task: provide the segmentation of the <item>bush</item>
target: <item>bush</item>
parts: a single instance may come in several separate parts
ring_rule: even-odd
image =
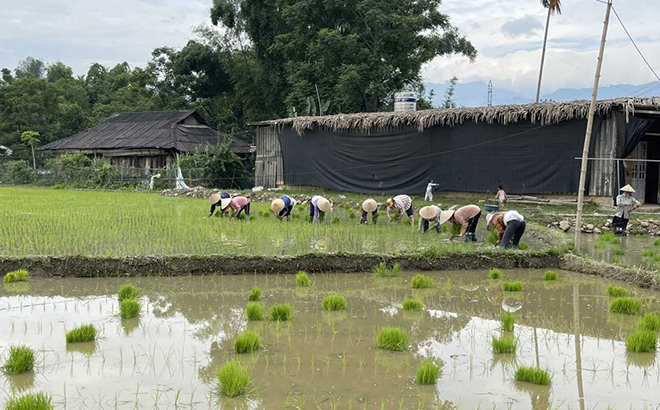
[[[260,299],[262,294],[262,292],[260,288],[256,287],[254,288],[253,288],[249,295],[248,299],[251,301],[256,301]]]
[[[322,305],[325,310],[332,311],[344,310],[346,307],[346,301],[344,297],[340,295],[329,295],[324,298]]]
[[[249,321],[258,321],[263,320],[264,316],[264,309],[262,305],[258,303],[252,303],[247,304],[246,310],[246,314]]]
[[[247,332],[237,338],[234,344],[234,350],[236,354],[250,353],[260,348],[262,343],[258,334],[253,332]]]
[[[624,288],[618,286],[610,285],[607,289],[609,296],[618,297],[624,297],[628,296],[628,291]]]
[[[17,270],[7,273],[3,278],[3,283],[10,283],[17,282],[28,281],[30,278],[29,274],[27,270]]]
[[[202,148],[196,148],[192,153],[186,154],[181,154],[179,163],[183,171],[193,168],[202,170],[200,177],[199,185],[210,188],[221,188],[226,187],[230,180],[233,184],[232,188],[241,189],[248,189],[254,186],[254,173],[249,170],[248,166],[248,162],[243,160],[231,151],[231,146],[233,139],[233,135],[225,135],[221,144],[214,146],[207,145]]]
[[[508,332],[513,332],[514,328],[515,320],[515,316],[513,313],[505,312],[501,314],[501,326],[503,331]]]
[[[515,353],[517,345],[517,341],[515,340],[513,336],[503,336],[499,338],[493,337],[492,342],[493,353],[498,354],[508,354]]]
[[[506,291],[515,292],[522,291],[523,287],[523,283],[519,281],[514,281],[516,282],[504,282],[503,285],[503,290]]]
[[[433,287],[434,283],[433,279],[429,277],[422,274],[418,274],[412,277],[412,288],[418,289],[429,288]]]
[[[134,286],[130,284],[121,285],[118,291],[118,296],[119,302],[130,299],[137,299],[140,293],[141,289]]]
[[[416,383],[420,385],[430,385],[435,384],[439,376],[440,371],[440,367],[433,362],[434,361],[426,360],[422,361],[418,367],[416,375]]]
[[[37,393],[26,394],[22,396],[9,398],[5,405],[5,410],[52,410],[53,408],[51,397],[45,393],[41,392]]]
[[[272,320],[279,321],[287,321],[291,320],[292,314],[290,305],[286,304],[277,305],[272,307],[270,311]]]
[[[557,279],[558,278],[558,274],[556,272],[552,271],[546,271],[544,275],[544,280],[547,281],[553,281]]]
[[[408,348],[409,342],[409,338],[406,332],[400,328],[388,327],[383,327],[380,331],[376,339],[377,346],[383,349],[393,351],[402,351]]]
[[[515,381],[521,382],[525,382],[537,385],[551,385],[551,379],[547,371],[539,368],[533,367],[523,367],[518,368],[515,374]]]
[[[641,353],[651,352],[655,351],[657,343],[657,336],[656,332],[650,331],[638,331],[629,335],[626,340],[626,347],[628,352]]]
[[[74,329],[66,333],[66,342],[71,343],[92,342],[96,340],[97,333],[95,328],[93,325],[89,324]]]
[[[130,319],[138,316],[140,312],[141,308],[141,304],[137,300],[133,299],[126,299],[121,302],[120,307],[120,317],[123,319]]]
[[[405,299],[403,303],[403,309],[407,311],[419,311],[423,309],[423,302],[417,299]]]
[[[233,361],[225,364],[222,368],[218,370],[217,375],[220,386],[220,392],[227,397],[236,397],[246,393],[250,378],[246,370],[243,370],[239,362],[237,361]]]
[[[296,280],[297,286],[304,287],[308,287],[310,286],[310,282],[308,274],[304,271],[299,271],[296,276]]]
[[[636,315],[640,313],[642,306],[642,302],[639,298],[623,297],[619,297],[611,302],[610,307],[610,312],[623,314],[630,315]]]
[[[489,278],[492,279],[498,279],[502,278],[502,271],[498,269],[491,269],[489,272]]]
[[[32,182],[34,175],[34,170],[30,167],[26,161],[20,160],[14,161],[8,161],[6,164],[6,171],[2,177],[2,180],[12,184],[28,184]]]
[[[394,265],[392,269],[389,269],[385,263],[381,262],[378,266],[374,268],[374,272],[377,276],[382,277],[391,277],[398,276],[400,272],[400,266],[398,263]]]
[[[35,354],[33,350],[26,346],[18,345],[20,346],[11,346],[10,348],[8,357],[3,367],[4,371],[10,374],[21,374],[21,373],[33,371],[35,359]]]
[[[637,329],[640,331],[644,331],[657,332],[660,328],[660,318],[656,314],[650,313],[646,313],[642,319],[637,322]]]

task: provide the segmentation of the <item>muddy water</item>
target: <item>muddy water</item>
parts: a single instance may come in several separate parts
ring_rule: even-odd
[[[625,237],[618,237],[621,243],[615,244],[599,242],[600,235],[583,235],[581,251],[593,258],[604,262],[613,263],[617,263],[622,265],[637,266],[647,269],[659,270],[660,266],[660,246],[654,246],[655,238],[647,236],[637,236],[633,235]],[[647,250],[646,257],[641,253],[645,250]],[[653,250],[653,255],[648,252]]]
[[[25,343],[37,350],[38,364],[33,374],[19,377],[2,376],[1,401],[13,392],[50,391],[58,409],[134,408],[311,409],[556,409],[655,408],[660,401],[660,365],[654,354],[626,355],[624,340],[637,319],[608,313],[607,282],[560,271],[560,281],[543,283],[541,271],[504,271],[506,279],[525,281],[523,293],[502,293],[499,281],[488,280],[486,272],[430,272],[437,284],[433,289],[413,290],[410,285],[411,273],[385,280],[366,274],[315,275],[311,289],[296,288],[294,276],[254,276],[166,278],[141,278],[132,281],[144,289],[142,317],[124,322],[117,317],[116,288],[125,281],[114,279],[74,279],[34,280],[28,288],[5,287],[0,294],[0,349],[4,357],[11,343]],[[217,397],[215,373],[224,362],[238,358],[250,371],[252,392],[246,397],[230,399]],[[290,302],[295,312],[292,323],[247,322],[243,312],[252,286],[262,287],[264,306]],[[505,310],[517,312],[515,334],[519,341],[516,355],[493,355],[490,336],[500,334],[498,316]],[[375,348],[374,335],[381,326],[398,326],[410,333],[411,345],[407,352],[392,353]],[[538,365],[551,371],[553,387],[539,387],[513,381],[516,365]],[[93,323],[102,333],[94,345],[65,345],[65,330],[82,323]],[[443,362],[441,376],[435,386],[414,385],[415,369],[424,356]],[[233,340],[246,329],[260,333],[264,349],[253,354],[235,355],[232,350]],[[343,312],[324,312],[320,306],[324,296],[337,291],[347,297],[347,309]],[[402,312],[401,301],[410,295],[424,300],[424,312]],[[658,310],[657,294],[634,290],[645,299],[645,311]]]

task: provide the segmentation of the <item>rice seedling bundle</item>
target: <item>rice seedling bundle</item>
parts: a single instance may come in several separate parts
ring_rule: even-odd
[[[658,332],[660,329],[660,318],[658,315],[651,313],[646,313],[642,319],[637,322],[637,328],[639,331],[643,331]]]
[[[8,399],[5,405],[5,410],[53,410],[52,399],[48,394],[41,392],[37,393],[31,393],[16,397],[12,397]]]
[[[272,307],[270,311],[271,313],[272,320],[279,321],[287,321],[291,320],[292,315],[291,310],[291,306],[287,304],[277,305]]]
[[[625,255],[626,253],[625,249],[621,247],[618,246],[613,248],[613,254],[618,256]]]
[[[403,329],[392,327],[384,327],[379,332],[376,339],[377,346],[383,349],[393,351],[402,351],[407,349],[409,344],[409,337]]]
[[[227,397],[237,397],[247,393],[248,386],[250,379],[248,372],[242,369],[241,365],[237,360],[232,362],[229,362],[224,365],[218,370],[217,375],[220,386],[220,392]]]
[[[607,287],[607,291],[609,295],[609,296],[618,297],[623,297],[628,296],[628,291],[624,288],[618,286],[610,285]]]
[[[439,376],[440,372],[440,368],[437,364],[432,361],[428,360],[423,360],[420,364],[417,369],[415,380],[417,384],[422,385],[431,385],[435,384]]]
[[[656,350],[657,342],[657,332],[651,331],[642,331],[640,330],[629,335],[626,339],[626,347],[628,352],[643,353],[652,352]]]
[[[130,299],[137,299],[140,293],[141,289],[134,286],[130,284],[121,285],[118,291],[118,298],[119,302]]]
[[[246,310],[246,314],[249,321],[259,321],[264,319],[264,308],[261,304],[252,302],[247,304]]]
[[[421,274],[416,274],[412,279],[411,283],[413,288],[418,289],[430,288],[434,286],[434,282],[433,279],[425,275]]]
[[[523,283],[519,281],[516,281],[512,282],[504,282],[502,286],[504,291],[515,292],[517,292],[522,291],[523,287]]]
[[[66,333],[66,343],[76,343],[91,342],[96,340],[97,334],[96,328],[90,324],[88,325],[84,325],[74,329]]]
[[[344,296],[338,295],[329,295],[324,298],[322,303],[323,309],[330,311],[334,311],[343,310],[346,308],[346,301]]]
[[[130,319],[138,316],[140,312],[141,308],[141,303],[134,299],[126,299],[121,302],[120,307],[120,317],[123,319]]]
[[[489,278],[494,280],[502,278],[502,271],[498,269],[491,269],[489,272]]]
[[[253,332],[246,332],[235,340],[234,346],[234,350],[236,354],[250,353],[260,348],[262,343],[258,334]]]
[[[309,277],[307,273],[303,271],[299,271],[296,275],[296,280],[297,286],[302,287],[309,287],[310,285],[310,281]]]
[[[385,263],[381,262],[379,265],[374,268],[374,272],[377,276],[382,277],[394,277],[399,275],[400,273],[400,266],[398,263],[394,265],[392,269],[389,269]]]
[[[262,294],[262,292],[260,288],[256,287],[251,290],[251,291],[248,298],[251,301],[256,301],[260,299]]]
[[[551,379],[549,373],[545,370],[539,368],[533,367],[528,367],[522,366],[517,369],[514,377],[516,381],[521,382],[525,382],[537,385],[544,385],[546,386],[551,384]]]
[[[492,343],[493,353],[498,354],[508,354],[515,353],[517,346],[517,342],[513,336],[508,336],[506,335],[499,338],[495,337],[492,338]]]
[[[423,303],[421,300],[415,299],[404,299],[403,305],[403,309],[407,311],[421,311],[423,308]]]
[[[520,242],[518,246],[518,249],[521,250],[529,250],[530,246],[526,243],[522,242]]]
[[[7,273],[3,278],[3,283],[12,283],[17,282],[28,281],[30,277],[28,271],[26,270],[17,270]]]
[[[614,233],[610,231],[607,231],[600,234],[600,241],[601,241],[613,244],[618,244],[621,242],[619,237],[617,237]]]
[[[554,271],[546,271],[544,275],[544,280],[547,281],[553,281],[557,279],[558,278],[558,274]]]
[[[513,332],[514,328],[515,320],[515,315],[509,312],[505,312],[501,314],[501,326],[503,331],[508,332]]]
[[[10,347],[8,357],[3,366],[4,371],[10,374],[21,374],[21,373],[33,371],[35,360],[35,354],[33,350],[26,346],[19,345]]]
[[[655,255],[655,250],[651,249],[643,249],[642,252],[642,256],[644,257],[653,258]]]
[[[641,312],[642,304],[642,300],[637,298],[627,297],[618,297],[611,302],[610,307],[610,312],[615,313],[630,315],[637,315]]]

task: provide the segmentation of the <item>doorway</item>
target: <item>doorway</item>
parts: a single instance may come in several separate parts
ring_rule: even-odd
[[[632,167],[632,178],[631,185],[636,192],[635,196],[644,202],[646,198],[646,186],[647,164],[645,161],[634,161]],[[647,142],[643,141],[638,144],[633,153],[632,159],[641,160],[647,160],[648,147]]]

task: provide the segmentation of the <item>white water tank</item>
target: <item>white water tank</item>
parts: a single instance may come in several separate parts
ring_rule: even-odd
[[[404,92],[395,93],[394,112],[416,111],[417,105],[417,94],[414,92],[406,91]]]

